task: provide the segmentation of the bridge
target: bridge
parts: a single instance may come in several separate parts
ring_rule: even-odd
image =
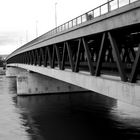
[[[41,79],[34,85],[42,87],[46,93],[54,92],[55,87],[55,92],[60,91],[83,91],[84,89],[93,91],[137,106],[140,106],[140,69],[139,65],[140,51],[140,0],[112,0],[63,24],[22,46],[9,55],[6,60],[7,62],[7,76],[13,75],[18,77],[18,86],[20,86],[23,81],[26,88],[28,84],[34,83],[39,79]],[[29,73],[32,74],[32,80],[25,85]],[[44,88],[47,84],[52,82],[51,86]],[[39,92],[38,88],[35,88],[34,93],[38,91]],[[31,89],[25,92],[31,93]],[[53,84],[53,88],[49,89]],[[21,87],[18,93],[20,94]]]

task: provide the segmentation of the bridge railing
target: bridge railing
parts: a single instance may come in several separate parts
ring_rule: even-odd
[[[139,1],[137,0],[109,0],[109,1],[89,11],[69,21],[51,30],[37,38],[32,41],[28,43],[28,45],[31,44],[35,44],[33,43],[39,42],[56,34],[56,33],[60,33],[69,29],[73,28],[82,24],[86,22],[90,21],[94,19],[110,12],[114,10],[118,9],[122,7],[130,4],[136,1]],[[25,45],[26,47],[26,44]],[[24,46],[23,47],[24,49]]]
[[[123,6],[129,5],[130,4],[136,1],[139,1],[137,0],[110,0],[110,1],[103,4],[95,8],[94,9],[87,12],[67,22],[59,26],[54,29],[53,29],[47,33],[47,36],[50,36],[55,34],[69,29],[79,25],[83,23],[91,20],[95,18],[103,15],[119,8]]]

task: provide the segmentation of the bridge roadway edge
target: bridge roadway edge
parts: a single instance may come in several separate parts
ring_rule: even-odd
[[[139,106],[140,108],[140,84],[136,83],[135,84],[133,83],[123,82],[117,77],[99,76],[101,77],[92,76],[88,73],[84,72],[74,73],[70,71],[72,70],[64,70],[64,71],[57,69],[59,68],[52,69],[48,67],[47,68],[42,66],[37,66],[21,64],[9,64],[6,66],[10,67],[14,67],[21,68],[31,71],[41,74],[45,76],[48,76],[65,82],[81,87],[85,89],[93,91],[106,96],[128,103],[132,105]]]

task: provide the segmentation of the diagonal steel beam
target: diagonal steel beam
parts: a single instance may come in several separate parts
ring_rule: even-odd
[[[23,53],[23,64],[25,64],[25,53]]]
[[[61,70],[64,70],[65,68],[65,63],[66,51],[66,43],[64,42],[63,50],[62,59],[61,66]]]
[[[47,67],[47,63],[48,57],[47,59],[48,55],[48,51],[46,46],[44,49],[44,67]]]
[[[50,47],[47,47],[48,57],[50,66],[52,69],[52,59],[50,49]]]
[[[72,71],[74,72],[74,63],[72,57],[72,53],[71,48],[68,42],[66,42],[67,49],[70,63]]]
[[[113,54],[114,57],[119,71],[120,75],[122,81],[126,82],[127,80],[126,74],[125,74],[122,62],[120,57],[118,48],[115,38],[113,37],[112,36],[110,32],[108,32],[108,36],[112,47],[114,53]]]
[[[103,49],[104,51],[104,45],[106,34],[107,33],[103,33],[101,44],[99,52],[98,61],[97,59],[97,64],[95,72],[95,76],[100,76],[101,67],[101,63],[103,58],[104,53]]]
[[[56,55],[55,54],[55,44],[53,45],[52,58],[52,67],[50,68],[54,68],[55,66]]]
[[[139,43],[138,49],[135,60],[133,66],[132,71],[130,77],[130,82],[132,83],[136,82],[136,77],[138,73],[138,67],[140,60],[140,45]]]
[[[130,49],[130,50],[133,57],[134,60],[136,56],[136,55],[134,50],[131,46]]]
[[[60,58],[60,54],[58,46],[55,44],[55,48],[56,52],[57,60],[59,68],[60,70],[61,68],[61,63]]]
[[[85,53],[87,58],[89,70],[92,76],[93,74],[94,76],[94,70],[93,65],[91,59],[91,55],[89,50],[88,45],[85,40],[83,36],[82,41],[85,51]]]
[[[30,50],[28,53],[27,51],[28,63],[28,64],[32,64],[31,63],[32,60]]]
[[[39,61],[39,56],[37,48],[35,51],[35,59],[36,57],[35,65],[40,64],[38,63]]]
[[[80,60],[80,56],[81,44],[81,39],[79,39],[78,48],[76,59],[74,71],[77,72],[79,71],[79,66]]]
[[[41,49],[42,48],[38,49],[38,65],[41,66],[41,65],[42,57],[41,59],[42,55],[41,57],[42,53],[41,55]]]
[[[33,62],[35,66],[36,64],[36,59],[35,50],[32,51],[34,62]]]
[[[27,65],[29,61],[28,52],[26,52],[26,63]]]
[[[36,64],[35,63],[35,59],[34,52],[33,50],[31,51],[32,57],[32,65]]]
[[[44,53],[43,48],[40,48],[40,65],[42,65],[42,61],[43,61],[43,65],[45,65],[44,61],[45,61]]]

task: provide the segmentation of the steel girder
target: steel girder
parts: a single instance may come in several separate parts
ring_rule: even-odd
[[[137,79],[139,79],[139,70],[140,48],[140,44],[139,40],[140,36],[140,33],[135,30],[134,31],[122,30],[121,34],[117,31],[109,31],[95,35],[88,36],[62,42],[55,44],[54,44],[47,46],[43,46],[40,48],[35,49],[27,52],[22,53],[11,58],[6,62],[9,63],[21,63],[40,66],[42,65],[45,67],[49,66],[52,68],[58,67],[60,70],[64,70],[67,68],[71,69],[72,72],[86,71],[90,72],[91,75],[99,76],[102,74],[115,75],[120,76],[121,80],[125,82],[136,82]]]

